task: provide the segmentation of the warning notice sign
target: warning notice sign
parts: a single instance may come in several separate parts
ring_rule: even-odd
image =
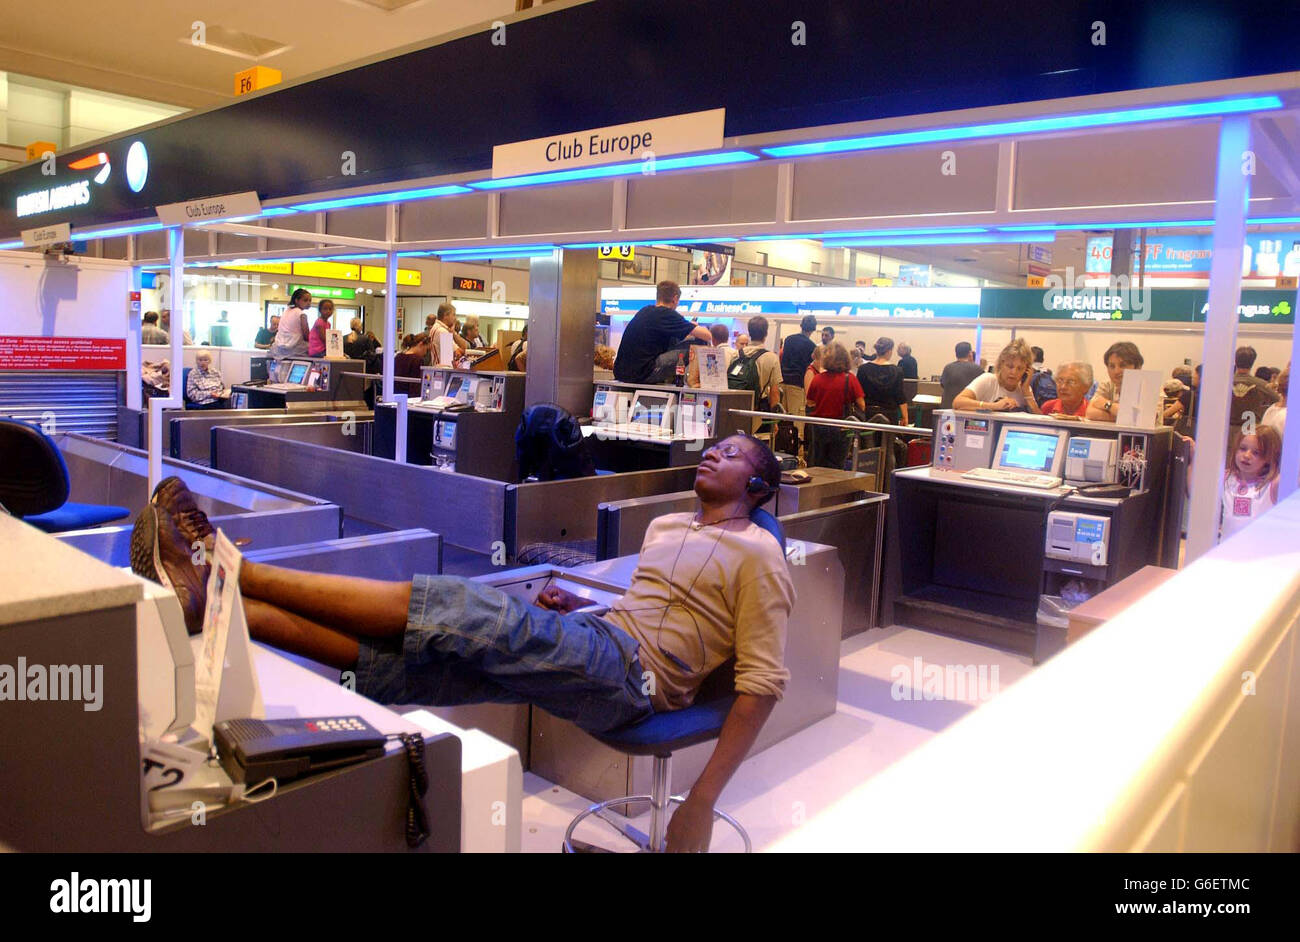
[[[126,366],[126,341],[122,339],[97,338],[0,336],[0,370],[124,370]]]

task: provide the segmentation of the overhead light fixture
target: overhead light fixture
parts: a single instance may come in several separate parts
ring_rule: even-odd
[[[516,245],[514,246],[492,246],[436,251],[436,255],[445,260],[452,261],[487,260],[499,258],[529,258],[550,256],[557,247],[553,245]]]
[[[23,245],[23,239],[17,239],[15,240],[11,240],[0,242],[0,250],[21,248]]]
[[[326,211],[368,205],[376,205],[413,200],[434,198],[449,195],[473,192],[467,187],[458,185],[445,185],[433,187],[395,191],[357,196],[335,198],[292,205],[293,210],[304,212]]]
[[[1006,232],[1038,231],[1046,229],[1061,231],[1085,231],[1090,230],[1103,231],[1117,229],[1152,228],[1176,228],[1209,226],[1213,225],[1213,220],[1185,220],[1181,221],[1146,221],[1136,222],[1059,224],[1041,223],[996,227],[997,231]]]
[[[916,235],[979,233],[988,232],[988,227],[977,226],[961,227],[858,230],[820,232],[798,235],[758,235],[745,237],[745,241],[778,241],[811,239],[818,240],[899,235],[897,236]]]
[[[559,246],[565,249],[595,249],[604,247],[608,245],[629,245],[639,247],[643,246],[650,247],[658,245],[681,246],[704,244],[732,244],[739,241],[735,238],[715,238],[703,237],[676,239],[656,239],[636,241],[600,242],[582,243],[569,243]]]
[[[929,143],[968,140],[1184,119],[1221,116],[1282,109],[1284,103],[1276,94],[1249,97],[1007,121],[981,124],[884,133],[850,138],[760,148],[765,155],[780,158],[824,155]]]
[[[156,231],[165,228],[160,222],[131,225],[115,226],[102,229],[93,229],[73,232],[73,241],[79,241],[107,238],[150,231]]]
[[[469,183],[470,187],[480,190],[493,190],[534,186],[583,180],[643,174],[648,164],[645,160],[620,163],[558,171],[545,172]],[[725,151],[713,153],[655,159],[651,165],[656,173],[681,169],[726,165],[759,160],[759,156],[746,151]]]

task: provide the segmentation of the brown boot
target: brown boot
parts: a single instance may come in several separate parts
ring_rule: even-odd
[[[201,542],[210,553],[214,545],[214,529],[205,514],[198,507],[191,492],[180,477],[170,476],[161,481],[153,493],[152,503],[167,511],[186,543],[194,550],[196,542]]]
[[[179,600],[189,634],[198,634],[202,630],[206,605],[206,587],[210,566],[195,564],[191,546],[166,510],[151,504],[136,519],[131,540],[131,564],[133,572],[173,590]]]

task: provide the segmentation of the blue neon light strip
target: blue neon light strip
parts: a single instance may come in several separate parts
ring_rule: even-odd
[[[643,160],[560,171],[547,172],[476,182],[467,185],[480,190],[493,190],[641,174],[647,165]],[[745,151],[722,152],[656,159],[652,165],[656,172],[740,163],[759,160],[758,155]]]
[[[879,236],[983,233],[989,231],[988,227],[970,226],[966,227],[891,229],[835,231],[801,234],[771,235],[758,235],[745,237],[745,241],[776,241],[810,239],[818,240],[852,238],[870,238]]]
[[[143,232],[160,230],[166,228],[160,223],[154,223],[122,226],[97,230],[74,230],[73,235],[74,240],[78,241],[107,238]]]
[[[1276,94],[1252,97],[1030,119],[984,124],[887,133],[835,140],[760,148],[765,155],[781,158],[831,154],[945,141],[954,141],[1192,118],[1217,116],[1280,109],[1284,105]]]
[[[457,185],[443,185],[443,186],[379,193],[360,196],[336,198],[293,205],[292,210],[304,212],[325,211],[367,205],[385,204],[420,199],[424,199],[472,192],[468,187]]]
[[[828,247],[900,246],[913,245],[945,245],[1011,243],[1047,243],[1054,242],[1056,237],[1054,231],[1027,231],[1019,234],[1003,233],[991,233],[963,235],[886,236],[833,240],[824,240],[823,245]]]
[[[1044,223],[997,227],[997,231],[1005,232],[1038,231],[1046,229],[1062,231],[1099,230],[1145,228],[1172,228],[1213,226],[1213,219],[1203,220],[1167,221],[1152,221],[1111,223],[1105,222],[1069,224],[1050,224]]]
[[[0,250],[20,248],[23,246],[23,241],[20,239],[0,242]]]
[[[542,246],[513,246],[489,247],[478,249],[449,250],[444,252],[435,252],[442,260],[455,261],[486,260],[500,258],[529,258],[550,256],[554,251],[556,246]]]
[[[698,237],[687,239],[657,239],[638,241],[575,243],[565,243],[560,248],[569,249],[595,249],[610,245],[652,246],[661,245],[731,244],[738,240],[734,238],[716,238]]]

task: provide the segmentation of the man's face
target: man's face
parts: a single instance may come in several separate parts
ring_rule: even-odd
[[[821,336],[823,346],[824,345],[829,344],[833,338],[833,333],[828,329],[823,329]]]
[[[748,480],[757,474],[758,463],[753,451],[754,445],[742,437],[734,436],[717,443],[704,451],[697,472],[694,488],[697,495],[703,499],[719,502],[745,500]]]
[[[279,329],[281,319],[279,315],[273,315],[270,320],[270,329],[274,331]]]
[[[1114,354],[1106,360],[1107,371],[1111,382],[1117,385],[1121,385],[1124,370],[1130,367],[1116,354]]]

